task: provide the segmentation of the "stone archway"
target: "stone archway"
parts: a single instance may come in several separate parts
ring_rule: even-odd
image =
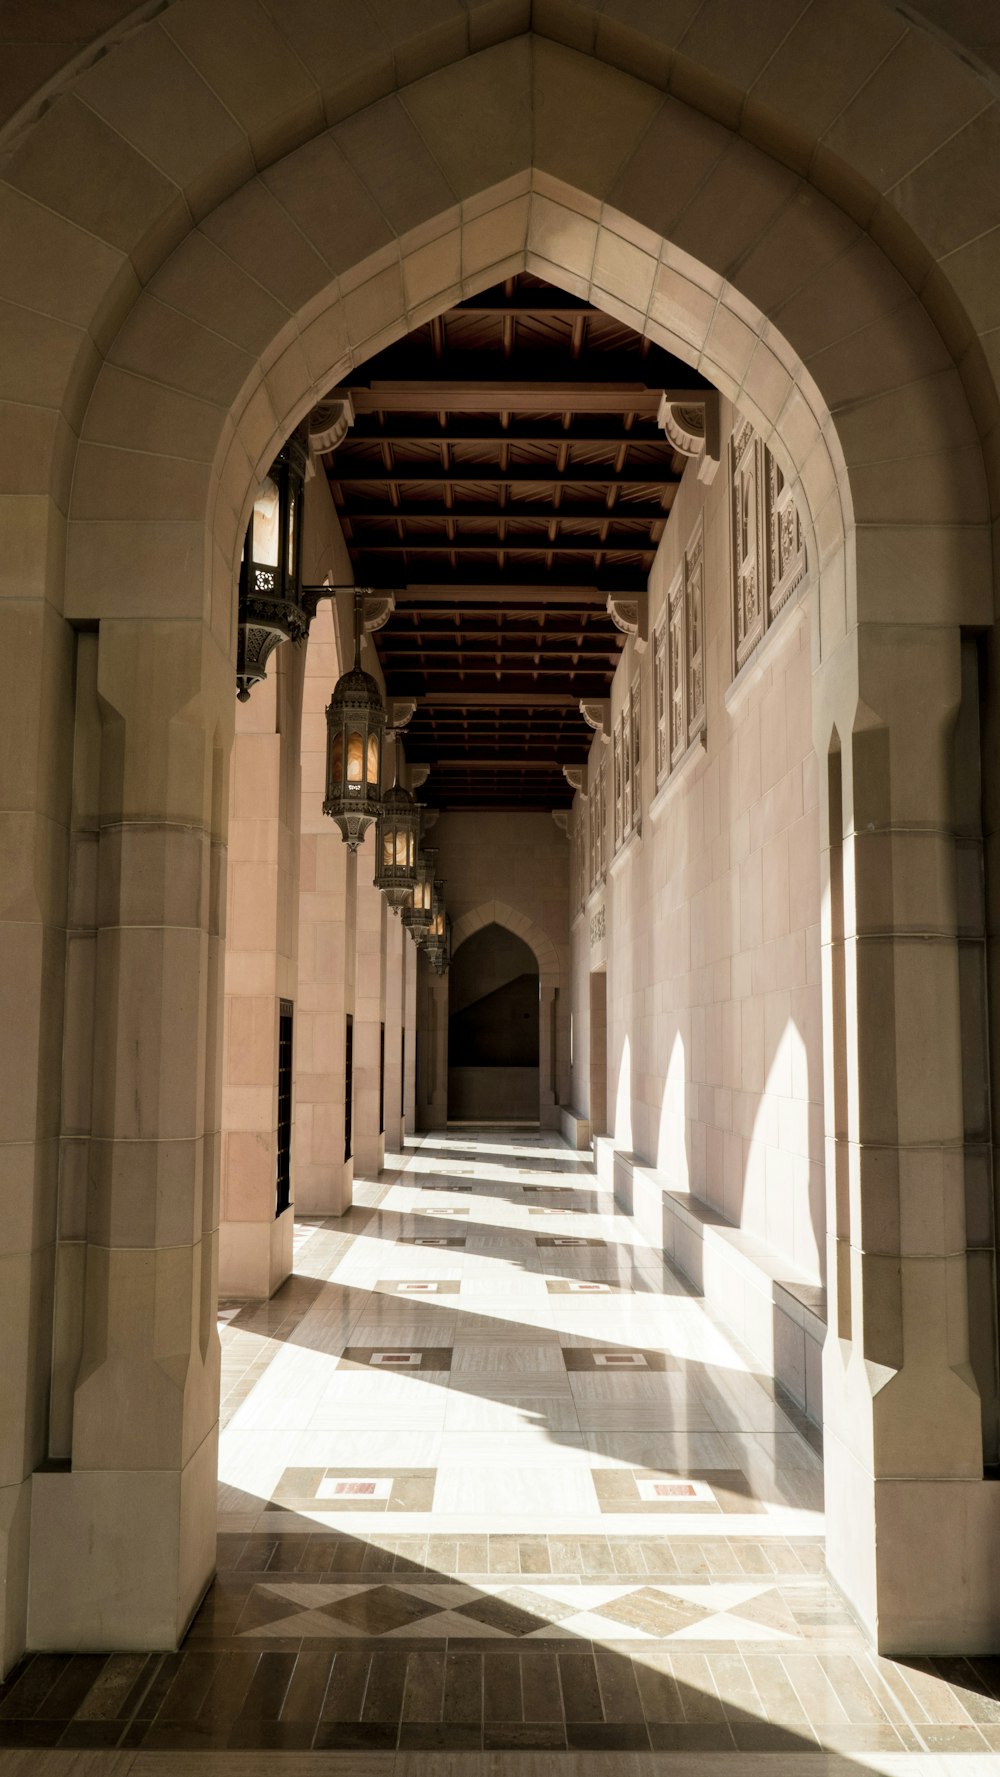
[[[994,124],[973,74],[926,43],[927,116],[875,30],[859,42],[860,107],[871,62],[889,56],[878,104],[904,96],[922,134],[888,196],[847,132],[816,144],[787,64],[747,100],[728,65],[724,30],[688,41],[565,7],[577,48],[525,36],[482,48],[468,14],[394,43],[398,97],[387,43],[355,61],[330,39],[311,45],[323,94],[269,26],[248,42],[270,96],[266,117],[233,85],[209,9],[177,8],[106,55],[33,126],[7,169],[13,383],[9,659],[19,668],[7,720],[20,736],[10,805],[38,867],[12,937],[11,993],[34,1009],[10,1084],[25,1195],[51,1199],[56,1138],[98,1185],[74,1243],[86,1250],[83,1355],[73,1406],[72,1472],[33,1481],[32,1632],[44,1646],[63,1569],[75,1563],[81,1645],[162,1645],[177,1637],[210,1570],[216,1356],[211,1322],[222,866],[231,711],[234,566],[256,477],[297,419],[348,368],[454,298],[525,266],[605,307],[702,369],[755,421],[796,489],[820,572],[815,619],[817,748],[824,759],[836,730],[843,762],[844,832],[871,827],[892,838],[902,875],[916,824],[948,833],[947,740],[957,695],[958,625],[993,622],[986,483],[978,434],[995,430],[994,381],[976,330],[990,331],[981,261],[987,199],[975,167]],[[868,1146],[903,1173],[917,1151],[949,1152],[961,1139],[960,1081],[899,1041],[886,1123],[864,1090],[885,983],[865,928],[848,931],[858,1024],[840,1033],[847,1121],[829,1127],[860,1179],[849,1216],[841,1205],[837,1335],[829,1350],[831,1476],[844,1511],[834,1570],[883,1646],[928,1633],[913,1575],[854,1561],[850,1543],[891,1545],[890,1525],[957,1512],[947,1621],[936,1603],[934,1628],[956,1644],[993,1610],[965,1553],[992,1533],[962,1361],[923,1338],[928,1296],[955,1309],[946,1251],[885,1255],[904,1280],[891,1312],[867,1319],[868,1209],[880,1192]],[[97,967],[98,1052],[61,1127],[57,1102],[63,1003],[43,990],[67,911],[65,835],[93,846],[115,919],[82,919]],[[893,906],[871,931],[904,987],[898,1029],[934,1027],[947,1054],[959,1052],[954,920],[947,892],[929,893],[915,926],[941,936],[933,961]],[[43,1455],[45,1368],[17,1358],[21,1461],[8,1498],[19,1574],[27,1545],[26,1479]],[[148,140],[143,85],[173,81],[205,111],[183,154]],[[156,1521],[157,1599],[119,1588],[123,1617],[95,1626],[94,1602],[131,1570],[135,1536]],[[941,1443],[922,1455],[907,1448],[908,1403],[933,1399]],[[20,1266],[26,1297],[44,1305],[49,1267],[29,1237]],[[857,848],[850,859],[861,920],[876,861]],[[393,142],[410,184],[402,195],[372,142]],[[99,203],[81,173],[99,151],[107,171]],[[100,631],[77,652],[62,616]],[[721,113],[782,154],[757,149],[717,119]],[[650,75],[690,95],[692,107],[646,83]],[[65,792],[75,755],[81,788],[72,812]],[[971,200],[959,209],[947,196],[964,178]],[[25,1587],[11,1594],[16,1645]]]

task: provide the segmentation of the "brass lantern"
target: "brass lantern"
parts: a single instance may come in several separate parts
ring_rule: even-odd
[[[443,929],[440,935],[429,938],[424,949],[430,964],[436,974],[443,976],[450,966],[451,954],[451,921],[446,912],[443,917]]]
[[[309,618],[303,607],[301,580],[301,506],[308,457],[305,430],[300,428],[290,437],[258,490],[247,532],[240,572],[237,657],[238,699],[247,702],[252,685],[265,679],[267,660],[281,641],[302,641],[308,632]]]
[[[401,916],[404,926],[419,947],[426,940],[432,918],[433,878],[435,852],[419,852],[416,881],[403,905]]]
[[[355,592],[355,659],[353,668],[339,678],[326,712],[327,728],[326,794],[322,811],[333,818],[350,850],[354,851],[370,825],[378,818],[381,800],[382,747],[387,717],[377,682],[360,665],[363,624],[363,593]]]
[[[418,859],[420,828],[420,806],[398,780],[398,734],[395,734],[395,780],[383,798],[376,824],[376,847],[375,886],[385,893],[389,905],[398,912],[406,905],[418,879]]]

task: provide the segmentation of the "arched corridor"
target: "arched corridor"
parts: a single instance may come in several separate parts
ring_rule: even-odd
[[[156,0],[26,0],[0,18],[0,373],[0,984],[6,1040],[0,1125],[6,1208],[0,1259],[0,1752],[372,1752],[460,1752],[829,1752],[853,1759],[999,1749],[1000,1441],[1000,1214],[997,1207],[997,515],[1000,510],[1000,110],[990,9],[936,4],[606,0]],[[448,1608],[443,1650],[419,1588],[406,1598],[407,1561]],[[406,1518],[394,1550],[340,1521]],[[648,1611],[663,1655],[636,1663]]]

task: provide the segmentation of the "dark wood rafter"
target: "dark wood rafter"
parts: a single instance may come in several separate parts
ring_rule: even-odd
[[[585,760],[593,737],[579,713],[580,699],[606,698],[624,640],[607,610],[608,594],[643,591],[684,466],[658,424],[657,413],[664,390],[676,400],[707,386],[685,366],[618,320],[526,273],[442,313],[375,358],[331,395],[350,394],[354,421],[324,464],[358,583],[395,590],[395,610],[373,639],[390,694],[418,702],[405,739],[409,758],[433,766],[420,798],[438,807],[560,807],[572,800],[562,767]]]

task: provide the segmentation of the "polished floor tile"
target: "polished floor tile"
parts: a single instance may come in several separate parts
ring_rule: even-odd
[[[965,1777],[985,1777],[1000,1766],[1000,1661],[874,1659],[823,1571],[822,1463],[810,1428],[615,1208],[585,1159],[544,1133],[461,1130],[419,1138],[376,1179],[357,1182],[355,1207],[339,1220],[297,1224],[294,1274],[266,1305],[224,1305],[219,1573],[179,1653],[31,1656],[0,1687],[0,1777],[308,1777],[660,1777],[666,1754],[685,1758],[682,1777],[764,1771],[793,1777],[825,1771],[944,1777],[959,1752]]]

